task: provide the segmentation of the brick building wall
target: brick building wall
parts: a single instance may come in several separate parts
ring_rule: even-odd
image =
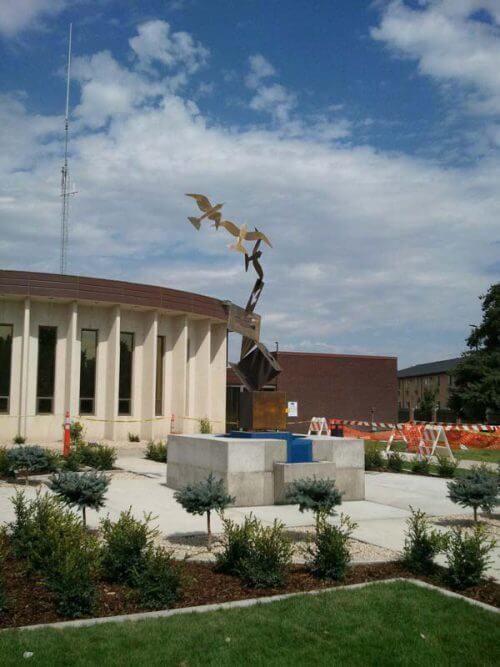
[[[296,432],[306,431],[309,420],[314,416],[320,417],[365,420],[369,419],[373,407],[375,421],[397,421],[398,386],[397,381],[397,357],[389,357],[308,353],[279,351],[278,360],[283,370],[276,380],[276,389],[286,392],[288,401],[296,401],[298,405],[298,418],[289,418],[290,426]],[[227,381],[229,386],[238,384],[233,373],[229,371]]]

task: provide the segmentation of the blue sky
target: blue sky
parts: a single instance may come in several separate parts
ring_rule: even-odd
[[[275,245],[265,256],[266,284],[260,305],[265,341],[279,340],[283,349],[398,355],[401,366],[458,355],[470,327],[480,316],[479,296],[499,277],[500,5],[497,0],[362,1],[230,0],[123,1],[113,0],[21,0],[0,5],[0,60],[2,67],[0,98],[0,267],[58,271],[59,203],[65,56],[68,22],[73,21],[73,75],[71,91],[71,174],[78,193],[71,202],[70,273],[135,280],[189,289],[244,303],[252,279],[242,273],[241,258],[227,249],[227,239],[207,226],[197,234],[185,220],[194,210],[182,193],[196,190],[224,202],[228,218],[264,229]]]

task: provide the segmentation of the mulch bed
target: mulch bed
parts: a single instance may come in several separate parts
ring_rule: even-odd
[[[286,586],[278,589],[249,589],[244,587],[238,578],[215,572],[213,564],[186,562],[177,566],[182,567],[183,581],[182,595],[174,607],[186,607],[296,592],[307,591],[341,585],[382,580],[397,577],[415,577],[398,563],[382,563],[357,565],[350,568],[344,581],[338,584],[316,578],[309,573],[304,566],[294,566],[290,568]],[[21,562],[9,556],[5,561],[3,575],[9,608],[7,612],[0,612],[0,628],[13,627],[66,620],[57,613],[54,596],[44,585],[42,578],[35,576],[27,577]],[[134,591],[128,587],[114,584],[100,583],[100,590],[94,616],[99,617],[133,613],[147,610],[139,604]],[[481,585],[461,592],[467,596],[495,606],[500,607],[500,585],[490,580]],[[437,574],[432,577],[417,577],[434,585],[442,585]]]

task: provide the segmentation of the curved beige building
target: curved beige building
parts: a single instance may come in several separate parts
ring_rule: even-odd
[[[88,439],[126,440],[129,432],[138,433],[142,439],[159,438],[173,430],[178,433],[198,433],[201,418],[209,418],[214,433],[225,429],[227,316],[223,302],[202,295],[159,287],[118,281],[62,275],[0,270],[0,442],[10,441],[17,433],[33,442],[60,441],[65,412],[84,423]]]

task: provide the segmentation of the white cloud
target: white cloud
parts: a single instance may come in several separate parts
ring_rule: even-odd
[[[412,8],[402,0],[393,0],[388,4],[383,13],[380,25],[372,29],[371,34],[374,39],[384,42],[399,53],[418,61],[421,73],[428,75],[441,82],[453,82],[462,85],[470,94],[468,101],[470,109],[478,113],[500,113],[500,5],[497,0],[423,0],[418,8]],[[489,22],[480,19],[480,10],[487,13]]]
[[[276,69],[260,54],[255,54],[249,57],[249,63],[250,71],[245,78],[246,86],[256,92],[250,101],[249,107],[256,111],[269,113],[275,120],[281,123],[286,123],[289,119],[291,112],[297,104],[297,99],[295,94],[288,91],[283,85],[276,83],[264,83],[265,80],[276,75]]]
[[[205,64],[209,56],[209,50],[201,44],[196,42],[189,33],[183,31],[172,32],[168,22],[160,20],[153,20],[141,24],[138,28],[138,35],[130,39],[129,43],[142,66],[149,67],[154,63],[160,63],[171,69],[180,67],[188,73],[192,74]]]
[[[119,64],[108,51],[102,51],[92,56],[75,58],[73,62],[73,77],[80,83],[81,89],[80,103],[75,110],[75,116],[80,119],[82,124],[96,128],[105,124],[111,116],[117,117],[123,114],[127,114],[145,103],[165,94],[168,86],[165,81],[152,80],[132,70],[126,69]]]
[[[257,88],[263,79],[275,76],[276,74],[276,70],[266,58],[261,54],[255,54],[249,57],[249,62],[250,70],[245,79],[246,84],[249,88],[253,89]]]
[[[0,33],[7,37],[13,37],[24,30],[35,27],[39,25],[40,20],[60,13],[67,5],[67,0],[3,0],[0,4]]]
[[[183,193],[197,190],[224,202],[227,218],[263,228],[275,246],[263,254],[266,284],[260,305],[266,342],[280,340],[280,348],[302,347],[398,354],[405,364],[460,352],[468,323],[479,320],[479,295],[494,278],[488,271],[496,260],[498,235],[500,160],[493,154],[471,166],[450,168],[413,157],[376,150],[368,145],[342,145],[330,141],[335,125],[317,117],[316,128],[324,124],[325,136],[302,130],[307,124],[296,111],[297,133],[259,129],[239,130],[208,122],[190,98],[172,93],[167,81],[119,64],[108,52],[77,60],[76,71],[82,95],[78,133],[72,138],[70,168],[79,192],[71,201],[69,262],[71,272],[163,284],[245,303],[254,276],[244,273],[241,255],[229,252],[224,231],[205,226],[197,233],[185,218],[195,210]],[[28,114],[21,99],[0,98],[0,121],[8,130],[8,159],[0,159],[0,254],[2,267],[52,271],[58,268],[61,146],[54,131],[63,127],[61,119]]]

